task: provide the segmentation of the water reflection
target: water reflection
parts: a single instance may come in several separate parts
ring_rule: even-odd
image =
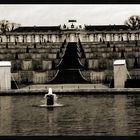
[[[11,105],[11,97],[9,96],[6,97],[5,95],[4,97],[0,98],[0,135],[10,135],[11,131],[11,127],[12,125],[11,122],[12,124],[11,112],[12,114]]]
[[[129,123],[128,121],[129,131],[131,131],[131,135],[140,135],[140,96],[138,95],[133,96],[135,95],[130,95],[128,96],[127,97],[127,101],[128,101],[127,105],[128,115]]]
[[[64,104],[64,107],[52,108],[45,108],[33,107],[33,105],[40,105],[42,100],[43,96],[0,96],[0,135],[34,135],[32,136],[39,135],[78,135],[83,136],[88,135],[103,136],[109,135],[110,136],[123,136],[136,135],[140,135],[140,95],[100,95],[74,96],[62,95],[58,97],[58,102]]]
[[[126,135],[126,136],[131,134],[132,133],[128,133],[128,128],[129,130],[128,125],[128,116],[126,107],[127,101],[127,97],[124,95],[116,95],[114,98],[114,105],[113,103],[114,107],[113,106],[114,110],[114,119],[115,127],[115,131],[114,135],[118,135],[118,134],[122,136]]]

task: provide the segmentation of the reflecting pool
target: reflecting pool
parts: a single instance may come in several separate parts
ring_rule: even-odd
[[[77,136],[88,136],[92,135],[97,136],[131,136],[131,135],[135,136],[140,135],[140,95],[107,95],[104,94],[100,95],[58,95],[58,103],[64,104],[64,107],[46,108],[34,107],[42,104],[43,95],[39,95],[33,96],[35,95],[23,96],[0,96],[0,135],[28,136],[32,135],[33,136],[44,136],[42,135],[53,136],[60,135],[64,136],[68,136],[72,135]]]

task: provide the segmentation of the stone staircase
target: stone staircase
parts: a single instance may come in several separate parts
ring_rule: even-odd
[[[84,65],[83,67],[82,63],[79,63],[80,60],[82,55],[78,55],[79,52],[79,54],[81,53],[80,48],[79,49],[76,42],[70,42],[72,43],[68,43],[65,53],[64,58],[63,56],[61,64],[58,67],[59,71],[58,74],[54,80],[49,83],[54,84],[58,83],[60,84],[73,83],[90,83],[90,81],[88,81],[82,77],[82,76],[79,71],[79,70],[83,70],[84,69]]]

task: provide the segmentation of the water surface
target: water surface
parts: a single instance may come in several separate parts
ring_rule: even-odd
[[[64,104],[64,107],[59,107],[51,109],[35,107],[32,106],[37,105],[42,105],[41,100],[43,99],[43,95],[39,95],[33,96],[29,96],[0,96],[0,135],[28,136],[33,135],[31,136],[42,135],[52,136],[59,135],[68,136],[72,135],[77,136],[88,136],[92,135],[97,136],[135,136],[140,135],[140,95],[83,95],[58,95],[58,103]]]

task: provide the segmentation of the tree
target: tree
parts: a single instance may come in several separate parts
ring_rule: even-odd
[[[129,43],[129,37],[127,40],[127,43]]]
[[[17,42],[15,38],[15,45],[17,45]]]
[[[113,48],[113,52],[116,52],[116,46],[114,44]]]
[[[18,53],[16,51],[15,56],[16,61],[18,58]]]
[[[107,43],[107,47],[110,47],[110,43],[108,41]]]
[[[6,47],[8,50],[8,42],[6,42]]]
[[[27,45],[26,49],[26,53],[29,53],[29,49]]]
[[[125,58],[124,51],[123,49],[121,52],[121,58],[125,59],[123,58]]]
[[[1,20],[0,23],[0,28],[2,33],[6,33],[4,32],[9,31],[9,21],[7,20]]]
[[[11,31],[21,26],[20,25],[20,24],[10,22],[7,20],[0,20],[0,29],[1,33],[4,33],[8,31]]]
[[[34,41],[34,48],[36,48],[36,43]]]
[[[135,46],[138,46],[138,42],[139,41],[135,40]]]
[[[129,27],[130,29],[135,30],[140,28],[140,16],[136,15],[134,15],[130,17],[125,21],[125,25]]]
[[[103,40],[103,44],[105,44],[104,38]]]
[[[123,41],[123,37],[121,37],[121,41]]]
[[[11,23],[9,24],[10,28],[11,31],[21,26],[20,24],[15,23]]]
[[[132,67],[137,68],[138,68],[138,62],[137,57],[135,57],[134,66]]]

